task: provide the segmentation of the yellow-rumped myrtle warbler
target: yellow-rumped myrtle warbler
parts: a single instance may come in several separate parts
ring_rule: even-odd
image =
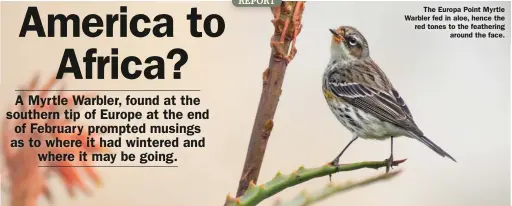
[[[353,138],[333,161],[333,165],[339,165],[339,159],[346,149],[358,138],[384,140],[391,137],[391,154],[387,161],[386,173],[391,168],[393,159],[393,137],[405,136],[413,138],[423,143],[441,156],[456,160],[426,137],[416,124],[407,106],[384,73],[369,55],[368,43],[361,33],[355,28],[348,26],[342,26],[337,29],[329,29],[333,35],[331,49],[331,58],[323,76],[323,89],[324,95],[331,110],[338,120],[353,134]]]

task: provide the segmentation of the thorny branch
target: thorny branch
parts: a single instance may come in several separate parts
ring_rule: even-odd
[[[354,189],[363,187],[375,183],[388,180],[395,177],[401,173],[401,170],[396,170],[388,173],[381,174],[377,176],[361,180],[355,182],[349,181],[343,184],[336,184],[330,183],[322,189],[315,191],[309,191],[304,190],[297,196],[293,199],[289,201],[285,202],[278,201],[274,206],[308,206],[321,201],[328,198],[340,193],[346,192]]]
[[[243,195],[236,198],[227,195],[225,206],[253,206],[270,197],[282,191],[287,188],[303,183],[312,179],[327,176],[339,172],[351,171],[366,168],[377,169],[388,166],[386,161],[367,161],[365,162],[360,162],[340,165],[339,167],[334,166],[329,163],[319,167],[313,168],[306,168],[302,166],[290,174],[283,174],[279,171],[273,179],[261,185],[257,185],[252,182],[250,182],[248,189]],[[405,159],[403,160],[399,160],[393,161],[392,165],[397,166],[406,161]],[[360,184],[366,184],[364,181]]]

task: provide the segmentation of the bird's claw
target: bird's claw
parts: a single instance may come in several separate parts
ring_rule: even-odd
[[[337,172],[340,167],[339,160],[339,158],[337,158],[330,162],[330,165],[334,166],[336,169]],[[332,182],[332,174],[329,174],[329,181]]]
[[[386,172],[387,174],[390,170],[391,169],[393,168],[393,155],[389,155],[391,156],[389,158],[385,160],[386,164]]]
[[[330,162],[330,165],[334,166],[339,167],[340,163],[339,165],[339,158],[338,158],[334,159],[334,160]]]

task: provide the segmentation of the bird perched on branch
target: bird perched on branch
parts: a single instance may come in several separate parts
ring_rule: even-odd
[[[353,138],[332,162],[333,165],[339,166],[339,159],[348,147],[358,138],[383,140],[391,138],[391,154],[387,161],[386,171],[388,173],[393,161],[393,138],[403,136],[418,140],[443,157],[447,157],[456,162],[454,158],[426,137],[416,124],[410,111],[402,98],[381,69],[370,57],[368,44],[364,36],[355,28],[348,26],[342,26],[336,29],[329,29],[332,34],[331,58],[323,76],[323,89],[324,95],[331,110],[338,120],[353,134]]]

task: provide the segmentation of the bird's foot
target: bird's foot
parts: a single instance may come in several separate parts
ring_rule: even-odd
[[[334,160],[330,162],[330,165],[338,167],[340,166],[339,162],[339,158],[335,158]]]
[[[391,154],[389,158],[385,160],[386,164],[386,173],[388,173],[391,168],[392,170],[393,166],[393,155]]]
[[[339,162],[339,158],[335,158],[334,160],[330,162],[330,165],[334,166],[336,168],[336,172],[338,170],[340,166]],[[332,182],[332,178],[331,180],[332,174],[329,174],[329,181]]]

